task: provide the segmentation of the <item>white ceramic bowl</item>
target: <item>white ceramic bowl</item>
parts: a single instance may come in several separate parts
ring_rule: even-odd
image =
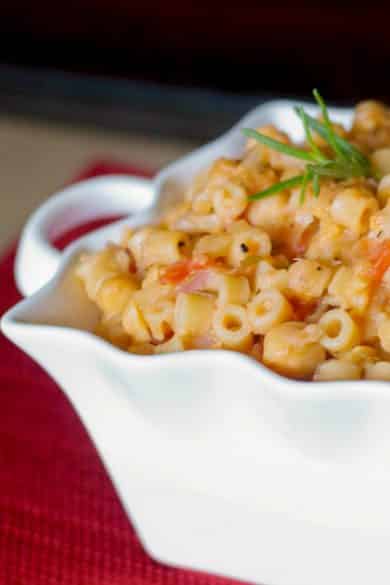
[[[389,585],[388,543],[390,539],[390,392],[389,383],[371,382],[304,383],[283,379],[242,354],[223,351],[199,351],[152,357],[126,354],[91,334],[97,315],[87,300],[80,284],[69,278],[69,268],[81,249],[102,247],[108,239],[117,241],[123,224],[137,225],[149,220],[196,172],[220,155],[235,156],[244,145],[240,127],[274,123],[300,139],[300,125],[292,113],[292,102],[272,102],[252,111],[224,136],[165,169],[153,182],[136,178],[114,176],[91,180],[67,189],[44,204],[29,220],[22,238],[16,264],[16,277],[21,291],[30,296],[7,313],[2,320],[3,332],[47,370],[67,394],[93,438],[125,507],[150,555],[166,563],[209,571],[267,585]],[[80,239],[61,255],[47,242],[58,224],[62,229],[94,217],[115,213],[132,213],[131,219],[110,225]],[[334,110],[331,115],[348,125],[350,111]]]

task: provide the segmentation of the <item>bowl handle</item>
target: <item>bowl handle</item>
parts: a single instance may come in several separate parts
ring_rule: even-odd
[[[141,211],[152,205],[154,198],[153,182],[147,179],[123,175],[112,175],[86,180],[65,189],[49,199],[33,213],[23,230],[17,253],[15,265],[15,279],[20,292],[25,296],[29,296],[49,281],[55,273],[59,265],[61,257],[61,252],[54,248],[50,242],[57,236],[74,227],[83,223],[107,216],[133,214]]]

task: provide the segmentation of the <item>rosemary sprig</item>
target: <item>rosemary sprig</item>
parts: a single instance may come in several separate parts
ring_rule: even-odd
[[[285,144],[272,138],[260,133],[255,130],[246,128],[242,131],[247,137],[251,137],[272,149],[276,150],[287,155],[309,162],[314,162],[318,160],[317,155],[314,153],[306,151],[290,145]]]
[[[318,120],[307,114],[302,106],[296,107],[295,111],[301,121],[304,128],[306,141],[309,149],[307,150],[288,145],[249,128],[242,129],[245,135],[272,149],[292,157],[305,161],[306,165],[304,172],[289,179],[275,184],[265,190],[250,196],[249,200],[256,200],[266,198],[284,190],[301,185],[300,202],[304,201],[308,184],[312,183],[314,196],[318,198],[320,190],[320,178],[325,177],[330,177],[336,180],[343,180],[355,177],[374,177],[375,174],[368,159],[354,146],[336,134],[331,123],[326,105],[318,90],[314,89],[313,95],[321,111],[323,121]],[[312,132],[316,133],[329,145],[334,158],[328,158],[314,142]]]
[[[273,195],[285,189],[290,189],[297,186],[301,185],[303,181],[304,175],[299,175],[290,179],[277,183],[266,189],[261,192],[257,193],[254,195],[250,196],[250,199],[262,199]]]

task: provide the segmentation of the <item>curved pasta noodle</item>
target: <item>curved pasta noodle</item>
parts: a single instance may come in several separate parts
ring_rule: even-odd
[[[224,259],[228,257],[232,241],[231,235],[223,232],[222,234],[206,235],[199,238],[194,247],[193,252],[194,256],[199,256],[206,255],[211,258],[217,258]]]
[[[184,351],[187,347],[185,343],[183,338],[175,334],[172,338],[165,342],[154,346],[154,353],[157,354],[171,353]]]
[[[239,350],[243,350],[248,349],[252,341],[252,334],[248,319],[246,310],[242,306],[230,304],[225,306],[218,308],[213,317],[213,327],[216,338],[221,342],[224,348]]]
[[[378,202],[371,194],[358,189],[348,188],[342,191],[336,196],[331,205],[330,209],[332,217],[336,222],[351,230],[357,237],[368,231],[370,215],[377,211],[378,207]]]
[[[249,301],[250,295],[250,288],[248,280],[245,276],[238,276],[227,274],[219,274],[216,279],[216,285],[218,293],[218,303],[223,306],[229,304],[245,304]]]
[[[390,171],[389,174],[385,174],[380,181],[378,185],[378,198],[383,207],[384,206],[386,205],[390,197]]]
[[[125,250],[113,245],[109,245],[106,249],[98,252],[85,253],[81,255],[79,263],[76,270],[77,275],[82,279],[85,285],[85,289],[87,294],[91,300],[95,301],[99,290],[104,281],[123,273],[127,273],[130,265],[130,259]]]
[[[193,336],[202,335],[208,333],[211,327],[215,303],[214,297],[208,295],[196,293],[179,293],[176,301],[174,315],[174,331],[180,336]]]
[[[336,354],[350,350],[353,346],[358,344],[360,340],[359,330],[357,325],[350,315],[345,311],[341,309],[333,309],[326,312],[320,319],[319,324],[323,332],[321,339],[321,343],[324,348],[332,354]]]
[[[270,255],[272,246],[270,236],[261,229],[248,227],[249,228],[238,229],[233,233],[232,244],[230,250],[229,259],[230,265],[237,267],[249,256],[253,256],[266,257]]]
[[[256,268],[255,279],[255,290],[262,290],[271,288],[275,288],[281,291],[285,291],[288,287],[288,271],[283,268],[275,268],[270,260],[266,259],[259,261]]]
[[[188,234],[180,231],[169,230],[153,230],[147,234],[143,242],[142,249],[139,261],[139,264],[144,268],[157,264],[169,264],[180,261],[185,257],[189,247],[189,239]]]
[[[267,289],[256,295],[251,301],[248,306],[248,314],[249,322],[254,333],[264,335],[273,327],[284,321],[291,319],[293,314],[292,307],[282,293],[276,289]]]
[[[123,275],[114,276],[102,282],[96,294],[96,304],[101,309],[105,316],[109,318],[116,317],[121,317],[126,305],[134,292],[137,290],[137,282],[130,275]]]
[[[174,304],[172,301],[167,300],[159,302],[155,307],[149,307],[143,311],[143,317],[151,333],[152,338],[158,342],[164,342],[173,332]]]
[[[282,193],[272,197],[256,201],[255,201],[249,205],[247,213],[248,220],[251,224],[264,230],[272,237],[277,237],[285,227],[287,211],[288,197],[286,193]]]
[[[294,295],[306,301],[310,301],[321,297],[326,290],[332,274],[331,270],[324,264],[308,259],[300,259],[292,263],[288,271],[288,286]]]
[[[379,380],[390,381],[390,362],[386,361],[379,361],[375,363],[370,363],[366,364],[365,371],[365,378],[372,380]]]
[[[225,183],[215,188],[212,198],[213,206],[215,213],[221,220],[223,224],[228,224],[241,215],[244,211],[247,205],[247,193],[243,187],[230,181],[226,181]]]
[[[338,268],[331,281],[328,287],[328,292],[331,299],[331,303],[344,309],[351,309],[360,314],[364,313],[368,305],[370,298],[370,283],[368,275],[360,274],[350,266],[343,265]]]
[[[140,310],[134,300],[131,300],[127,305],[122,316],[122,324],[123,328],[130,336],[135,343],[146,343],[151,341],[151,335],[146,323]]]
[[[390,318],[387,317],[382,320],[378,327],[378,335],[381,346],[385,352],[390,352]]]
[[[341,359],[330,359],[325,361],[318,366],[314,374],[313,379],[317,381],[353,380],[361,378],[362,368],[359,364]]]
[[[312,376],[318,365],[324,361],[326,356],[324,349],[318,341],[315,332],[311,325],[308,326],[301,322],[295,322],[289,321],[273,327],[265,336],[264,343],[263,360],[265,364],[282,374],[296,378],[308,378]]]
[[[220,218],[216,213],[212,213],[200,215],[191,212],[180,216],[175,220],[174,227],[177,229],[189,233],[197,234],[208,233],[217,233],[221,230],[222,226]]]

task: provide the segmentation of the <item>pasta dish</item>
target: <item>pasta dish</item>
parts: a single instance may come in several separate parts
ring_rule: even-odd
[[[248,138],[240,159],[220,158],[200,173],[183,194],[182,200],[163,213],[155,223],[135,229],[125,228],[119,244],[108,243],[102,251],[83,253],[75,268],[89,298],[99,308],[100,318],[97,334],[124,350],[138,354],[149,355],[198,349],[227,349],[246,353],[281,375],[302,380],[390,379],[390,110],[380,103],[371,101],[360,103],[355,109],[352,127],[348,130],[329,120],[325,105],[317,91],[315,96],[322,110],[321,118],[312,118],[301,108],[296,109],[305,129],[306,141],[300,145],[293,144],[287,135],[273,126],[243,130]]]

